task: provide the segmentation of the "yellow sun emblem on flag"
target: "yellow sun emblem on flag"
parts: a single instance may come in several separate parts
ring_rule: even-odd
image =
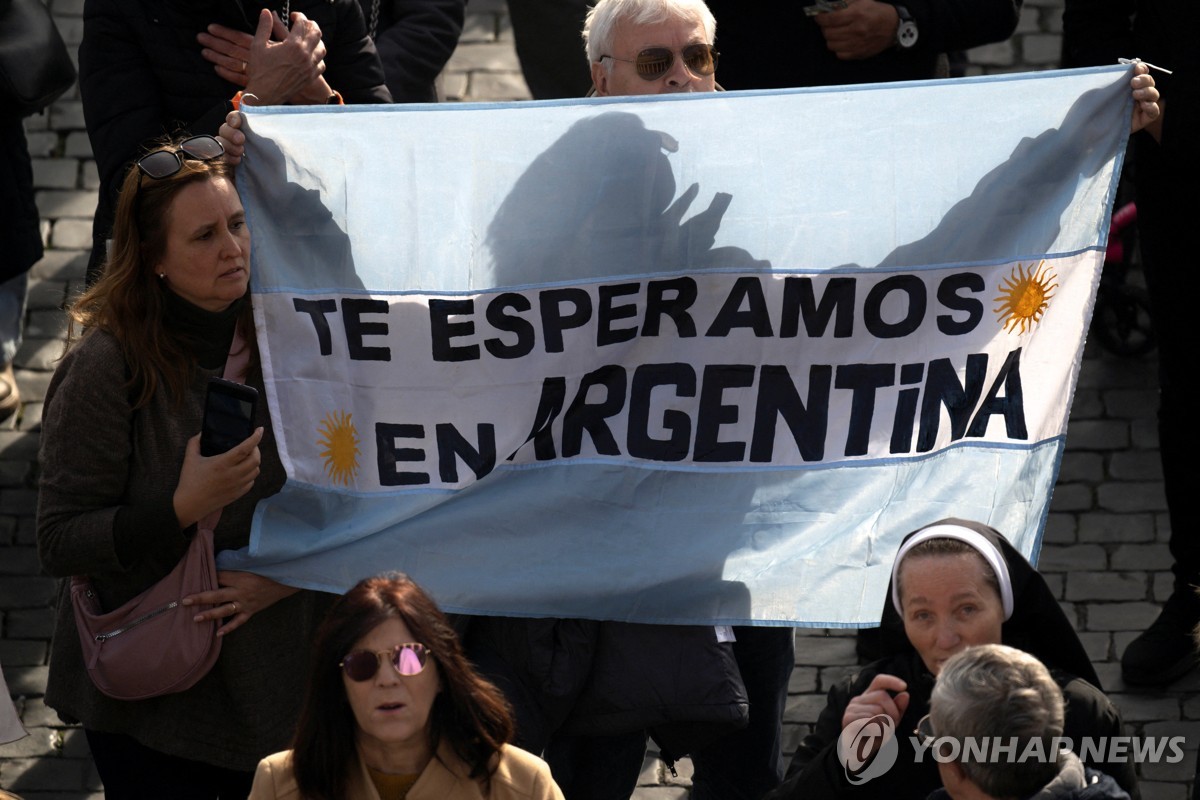
[[[328,413],[319,426],[320,437],[317,443],[322,449],[320,453],[325,463],[325,472],[333,482],[348,486],[355,476],[358,468],[358,457],[361,453],[358,446],[359,440],[356,429],[352,422],[352,415],[341,411]]]
[[[1019,326],[1019,333],[1023,334],[1042,318],[1058,284],[1053,282],[1058,275],[1049,272],[1043,259],[1035,270],[1019,263],[1003,282],[1000,295],[993,299],[1001,305],[994,309],[1005,329],[1011,332]]]

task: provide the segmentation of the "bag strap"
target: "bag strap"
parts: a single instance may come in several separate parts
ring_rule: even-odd
[[[236,326],[224,370],[223,377],[227,380],[244,384],[249,363],[250,347],[242,332],[242,327],[240,321]],[[198,530],[214,531],[222,513],[222,509],[218,509],[200,520],[197,524]]]

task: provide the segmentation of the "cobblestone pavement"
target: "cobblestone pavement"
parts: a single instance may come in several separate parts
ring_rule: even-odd
[[[1079,633],[1133,735],[1187,736],[1187,756],[1181,764],[1142,765],[1143,793],[1147,800],[1182,800],[1186,795],[1200,738],[1200,674],[1189,675],[1164,691],[1138,691],[1120,681],[1118,657],[1126,643],[1152,620],[1171,587],[1168,528],[1157,453],[1154,359],[1122,360],[1088,348],[1074,404],[1068,442],[1041,556],[1041,567]],[[70,94],[44,115],[26,121],[48,254],[32,271],[25,343],[15,362],[24,405],[16,417],[0,425],[0,662],[30,736],[0,748],[0,786],[31,798],[75,800],[102,795],[81,731],[65,726],[42,704],[55,582],[40,575],[35,551],[36,457],[42,398],[65,338],[64,300],[81,288],[97,182],[78,98]],[[466,30],[441,82],[447,99],[488,100],[528,98],[513,50],[503,1],[471,0]],[[817,717],[829,686],[854,668],[854,639],[843,632],[799,631],[796,669],[791,682],[786,737],[789,751]],[[972,57],[987,69],[1012,69],[1019,62],[1043,66],[1052,63],[1059,31],[1058,0],[1028,0],[1015,41],[982,49]],[[674,778],[650,755],[642,774],[637,800],[685,798],[691,770],[685,761]],[[81,34],[82,0],[50,0],[66,41],[77,45]]]

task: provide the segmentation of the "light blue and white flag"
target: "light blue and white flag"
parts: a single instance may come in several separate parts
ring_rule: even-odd
[[[881,86],[519,104],[255,109],[248,114],[249,157],[237,177],[253,234],[253,292],[270,409],[288,479],[283,492],[259,505],[249,551],[223,555],[221,566],[256,571],[293,585],[341,591],[368,574],[401,569],[429,589],[446,610],[524,616],[568,616],[653,622],[855,625],[878,620],[894,553],[904,533],[948,515],[987,521],[1032,557],[1038,549],[1061,453],[1131,111],[1127,68]]]

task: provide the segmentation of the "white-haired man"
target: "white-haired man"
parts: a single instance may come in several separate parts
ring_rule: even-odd
[[[955,655],[943,665],[932,693],[930,714],[922,720],[917,732],[933,748],[939,748],[938,767],[944,788],[931,795],[929,800],[994,800],[1000,798],[1036,798],[1040,800],[1128,800],[1128,794],[1110,777],[1083,765],[1075,753],[1058,748],[1064,729],[1064,704],[1062,692],[1043,664],[1028,653],[1007,646],[994,644],[971,647]]]
[[[710,92],[716,90],[715,73],[718,55],[715,49],[716,21],[702,0],[601,0],[587,14],[583,36],[596,94],[602,96],[643,95],[685,92]]]
[[[782,780],[782,719],[795,655],[792,629],[738,627],[719,630],[715,642],[712,629],[694,629],[695,638],[678,628],[668,631],[656,626],[619,626],[604,622],[594,673],[626,675],[631,688],[624,698],[612,698],[615,706],[636,704],[652,681],[645,675],[657,667],[643,660],[619,669],[621,654],[646,654],[652,650],[630,645],[656,637],[689,648],[689,669],[704,678],[691,684],[702,691],[682,690],[677,697],[656,697],[655,712],[668,708],[667,718],[647,725],[657,734],[664,722],[675,731],[690,729],[685,742],[708,742],[689,750],[694,764],[692,799],[697,800],[756,800]],[[646,95],[716,91],[716,21],[703,0],[599,0],[586,17],[583,36],[596,96]],[[553,736],[546,754],[568,799],[600,796],[591,767],[598,766],[608,774],[620,769],[614,762],[642,764],[637,730],[614,736]],[[731,682],[744,686],[749,708],[749,724],[740,730],[703,718],[709,709],[720,709],[728,702],[724,692]],[[726,658],[713,651],[717,647],[725,648]],[[664,739],[659,741],[664,752],[669,750]],[[726,657],[731,648],[736,664]]]

